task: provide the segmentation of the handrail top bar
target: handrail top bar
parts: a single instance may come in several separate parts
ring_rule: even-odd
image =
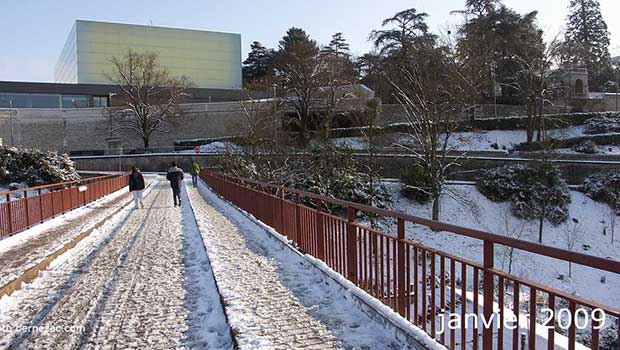
[[[606,313],[616,317],[620,317],[620,309],[605,305],[595,301],[586,299],[546,285],[509,274],[501,270],[492,268],[488,270],[498,276],[500,276],[506,280],[511,280],[525,286],[531,287],[553,294],[569,301],[572,301],[580,305],[587,306],[594,308],[599,308],[605,311]]]
[[[339,199],[316,194],[305,191],[267,183],[259,181],[245,179],[237,177],[224,175],[213,171],[203,170],[217,176],[235,179],[244,183],[248,183],[273,189],[281,190],[317,200],[328,202],[346,207],[351,207],[359,210],[397,219],[401,219],[440,231],[445,231],[477,239],[511,247],[521,250],[598,269],[620,274],[620,261],[613,260],[580,253],[532,242],[520,240],[513,238],[480,230],[463,227],[406,214]]]
[[[4,196],[9,195],[15,193],[22,193],[28,191],[39,190],[47,188],[58,187],[67,185],[71,184],[82,183],[87,181],[89,182],[106,178],[117,177],[125,174],[110,174],[106,175],[77,180],[50,184],[24,188],[16,190],[8,191],[4,192],[0,192],[0,196]]]

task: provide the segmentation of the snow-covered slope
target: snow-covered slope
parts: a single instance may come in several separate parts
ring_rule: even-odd
[[[512,266],[512,273],[560,289],[613,306],[620,304],[620,276],[581,266],[572,266],[572,277],[568,277],[568,263],[517,250]],[[620,233],[616,233],[615,243],[611,244],[609,208],[604,204],[595,202],[580,192],[571,191],[570,219],[562,225],[554,226],[546,221],[544,227],[543,244],[566,249],[566,232],[581,231],[581,236],[575,245],[574,251],[617,260],[620,259]],[[510,203],[494,203],[478,192],[474,186],[451,186],[459,193],[462,200],[456,200],[447,196],[442,197],[441,220],[452,224],[484,230],[500,234],[516,235],[521,231],[520,239],[532,241],[536,241],[538,236],[538,223],[534,221],[525,221],[515,218],[510,212]],[[407,225],[407,235],[411,239],[473,261],[482,262],[482,242],[454,234],[439,232],[433,232],[420,226]],[[395,197],[394,210],[426,218],[431,216],[431,204],[421,205],[400,196],[399,183],[386,183]],[[496,251],[496,265],[504,270],[508,269],[508,260],[505,248],[498,247]],[[603,275],[606,280],[604,284],[600,281]]]

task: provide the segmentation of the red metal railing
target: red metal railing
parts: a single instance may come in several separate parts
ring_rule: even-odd
[[[128,184],[128,175],[109,175],[75,181],[28,188],[0,193],[0,197],[7,200],[0,203],[0,238],[4,238],[15,234],[56,216],[84,205],[122,188]]]
[[[200,177],[216,192],[295,242],[300,250],[319,259],[449,348],[454,349],[554,349],[560,344],[556,336],[558,329],[564,328],[566,348],[573,350],[577,347],[577,327],[584,336],[579,342],[593,349],[601,348],[601,332],[619,332],[612,327],[620,327],[620,309],[608,306],[507,273],[494,267],[494,251],[497,246],[504,246],[592,268],[604,273],[620,274],[620,262],[564,250],[481,231],[456,226],[274,185],[231,177],[203,170]],[[405,239],[406,222],[437,230],[482,240],[482,263],[470,261]],[[397,235],[390,235],[356,222],[356,213],[360,211],[395,220]],[[493,327],[479,327],[480,323],[464,325],[468,314],[484,316],[488,321],[495,317]],[[325,204],[336,205],[346,209],[346,219],[323,211]],[[545,316],[545,306],[553,311],[553,318],[548,321],[549,327],[540,331],[541,323],[538,319]],[[605,322],[587,318],[587,313],[598,308],[605,312]],[[459,316],[463,324],[459,327],[447,327],[445,332],[438,331]],[[302,199],[316,203],[316,209],[302,204]],[[514,322],[503,322],[515,315],[519,315]],[[613,350],[620,348],[617,340]],[[605,349],[613,349],[610,344]]]

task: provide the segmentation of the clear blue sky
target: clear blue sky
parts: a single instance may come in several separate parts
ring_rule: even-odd
[[[400,10],[412,7],[430,14],[429,22],[432,29],[438,31],[450,23],[458,23],[460,16],[450,15],[450,11],[463,8],[464,0],[235,0],[109,0],[105,1],[85,0],[3,0],[0,4],[0,32],[2,36],[0,43],[0,80],[29,81],[52,81],[54,65],[74,20],[85,19],[153,25],[242,33],[244,59],[251,41],[257,40],[273,48],[290,26],[302,27],[320,43],[327,43],[334,32],[343,32],[350,43],[353,53],[359,54],[371,49],[367,39],[370,30],[379,28],[382,20]],[[521,12],[538,10],[541,27],[552,33],[560,32],[565,19],[568,0],[505,0],[506,4]],[[616,17],[620,11],[620,0],[599,0],[612,36],[612,54],[620,55],[620,21],[612,22],[612,14]]]

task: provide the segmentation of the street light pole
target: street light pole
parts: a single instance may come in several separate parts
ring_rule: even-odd
[[[10,130],[10,134],[11,146],[13,146],[15,145],[14,141],[14,137],[13,118],[13,103],[12,99],[9,99],[9,104],[10,108],[9,112]]]
[[[618,110],[618,94],[620,94],[620,66],[619,64],[616,68],[616,113]]]

